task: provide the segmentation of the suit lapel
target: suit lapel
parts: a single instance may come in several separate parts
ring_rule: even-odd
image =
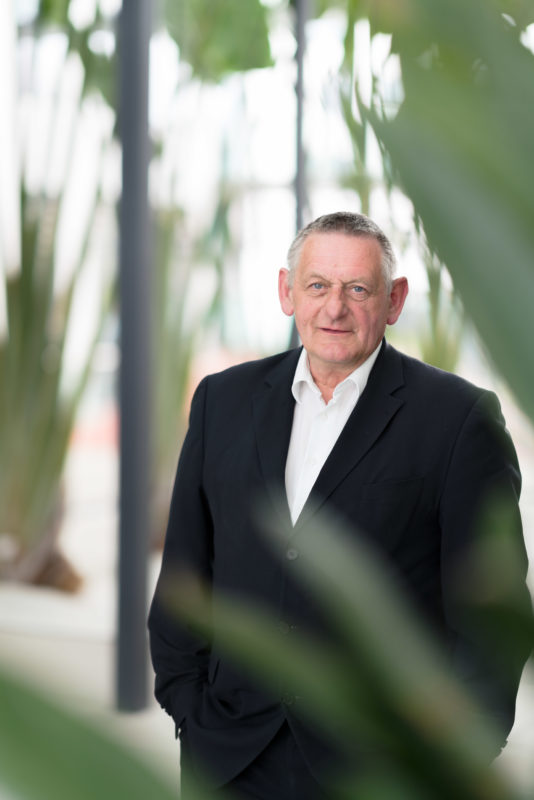
[[[285,490],[285,467],[291,432],[295,402],[291,390],[292,383],[301,348],[288,352],[288,356],[267,374],[263,388],[252,398],[255,435],[262,472],[268,490],[277,508],[282,510],[285,524],[291,525]]]
[[[318,509],[339,484],[367,453],[403,403],[399,398],[392,396],[392,392],[404,383],[400,354],[385,342],[382,350],[374,366],[365,389],[354,410],[348,420],[324,465],[297,521],[296,526],[305,523]]]

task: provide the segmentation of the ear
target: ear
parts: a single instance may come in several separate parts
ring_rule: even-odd
[[[294,312],[294,307],[292,297],[292,290],[289,284],[289,271],[283,267],[279,272],[278,283],[278,290],[280,303],[283,313],[288,316],[292,316]]]
[[[396,322],[400,315],[409,290],[408,281],[404,276],[393,281],[392,287],[389,298],[389,310],[387,320],[387,324],[392,325]]]

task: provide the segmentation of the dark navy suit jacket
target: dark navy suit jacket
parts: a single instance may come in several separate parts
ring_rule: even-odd
[[[152,659],[156,675],[156,697],[186,736],[193,758],[210,770],[215,783],[225,783],[245,767],[266,745],[287,717],[312,770],[319,776],[333,758],[330,747],[293,714],[293,708],[257,686],[218,652],[216,623],[218,598],[226,594],[263,607],[293,628],[327,633],[320,611],[290,574],[291,563],[277,557],[261,532],[256,514],[259,497],[284,495],[284,474],[294,408],[291,386],[299,354],[299,349],[235,367],[202,380],[192,402],[189,430],[182,448],[172,499],[161,573],[149,618]],[[511,532],[525,578],[527,566],[518,507],[520,476],[516,455],[494,394],[406,356],[384,343],[364,391],[325,464],[295,526],[294,537],[321,507],[335,512],[358,537],[363,535],[395,570],[414,607],[444,641],[460,679],[473,690],[499,724],[504,740],[513,723],[516,690],[527,652],[516,652],[505,681],[494,670],[491,656],[471,640],[456,598],[459,570],[475,538],[477,516],[494,492],[507,501],[513,517]],[[211,643],[198,638],[166,607],[164,586],[185,570],[193,572],[211,587],[215,634]],[[280,522],[290,527],[289,508]],[[525,588],[522,602],[530,605]]]

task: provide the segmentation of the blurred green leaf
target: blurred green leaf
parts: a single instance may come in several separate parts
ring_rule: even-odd
[[[428,317],[426,327],[421,330],[418,338],[422,357],[425,362],[437,367],[451,372],[455,370],[459,359],[465,320],[464,310],[456,294],[447,290],[445,286],[446,268],[424,243],[424,237],[419,234],[423,242],[423,261],[426,271],[428,283]]]
[[[176,789],[166,784],[138,758],[100,730],[46,699],[40,694],[4,672],[0,672],[0,786],[12,791],[19,800],[92,800],[96,798],[114,800],[169,800],[176,797]]]
[[[6,279],[7,330],[0,343],[0,530],[11,538],[16,550],[12,558],[0,562],[0,577],[29,581],[37,581],[57,549],[57,538],[63,509],[62,484],[63,469],[76,414],[89,377],[93,354],[107,313],[109,288],[104,279],[95,299],[95,312],[87,318],[87,347],[80,351],[76,373],[66,377],[65,369],[67,343],[73,318],[77,288],[85,266],[88,248],[96,229],[98,212],[102,207],[99,187],[88,187],[87,216],[76,240],[71,245],[71,273],[64,275],[61,284],[56,273],[58,230],[65,219],[65,206],[62,201],[69,187],[67,179],[54,196],[39,190],[29,191],[24,185],[20,186],[21,219],[20,242],[20,263]],[[62,111],[59,95],[51,109],[50,138]],[[72,165],[74,136],[77,130],[73,126],[73,133],[66,145],[66,175]],[[76,588],[79,576],[67,568],[63,573],[67,579],[62,587]],[[46,141],[43,152],[51,157],[51,141]],[[81,109],[74,104],[72,111],[75,116]]]
[[[520,43],[519,30],[504,20],[496,3],[477,0],[465,3],[460,0],[398,0],[382,0],[367,7],[376,28],[393,32],[395,48],[400,55],[405,99],[396,118],[388,120],[373,110],[367,116],[394,167],[398,182],[411,199],[423,225],[430,246],[447,267],[464,304],[501,374],[508,380],[524,410],[534,418],[534,359],[528,327],[533,289],[534,208],[532,143],[534,139],[534,56]]]
[[[40,0],[35,18],[31,27],[37,40],[51,31],[61,30],[66,35],[68,52],[78,54],[82,62],[84,73],[82,95],[97,91],[112,109],[116,107],[117,61],[116,34],[113,17],[105,16],[98,6],[92,22],[86,27],[78,30],[69,19],[69,8],[71,0]],[[98,34],[111,34],[112,52],[108,53],[95,51],[94,43]]]
[[[118,65],[116,40],[112,51],[109,55],[101,52],[96,52],[94,48],[94,37],[99,34],[110,34],[115,40],[115,31],[112,22],[108,20],[99,12],[96,16],[94,23],[88,28],[78,31],[69,25],[69,51],[79,53],[84,69],[84,80],[83,93],[88,94],[92,92],[98,92],[104,99],[110,108],[116,109],[117,103],[117,75]]]
[[[370,738],[375,728],[374,721],[365,711],[365,698],[339,653],[308,637],[301,636],[287,637],[280,629],[276,620],[259,607],[244,606],[228,597],[219,600],[216,624],[217,638],[223,648],[235,662],[265,683],[272,691],[280,695],[285,692],[306,696],[310,703],[315,716],[323,720],[325,728],[342,747],[354,740],[354,736],[365,731]],[[166,591],[167,601],[180,617],[184,617],[201,630],[204,635],[212,636],[214,623],[211,618],[211,607],[206,593],[199,590],[191,576],[182,574],[174,576]],[[314,669],[303,669],[303,665],[312,665]],[[355,702],[347,705],[347,696]]]
[[[171,490],[170,477],[175,471],[177,449],[182,441],[187,422],[187,397],[191,365],[203,316],[199,313],[186,315],[189,298],[189,290],[194,263],[187,245],[188,239],[183,209],[177,208],[159,208],[154,210],[154,248],[152,338],[153,364],[153,400],[152,429],[153,433],[152,480],[151,492],[153,505],[151,527],[152,541],[160,545],[164,536]]]
[[[266,684],[275,693],[291,692],[301,697],[292,708],[296,714],[311,714],[317,728],[336,741],[356,765],[363,752],[367,770],[341,777],[332,794],[337,798],[399,797],[468,800],[511,800],[520,794],[488,766],[500,740],[487,719],[455,681],[437,648],[409,611],[393,575],[354,534],[349,537],[332,518],[320,513],[291,540],[300,557],[292,563],[339,635],[324,642],[296,632],[288,636],[259,608],[245,607],[236,599],[217,603],[216,620],[212,621],[209,597],[183,576],[175,576],[169,595],[179,612],[207,633],[216,628],[218,647],[224,648],[230,657]],[[289,534],[268,520],[266,524],[274,547],[285,551]]]
[[[38,7],[38,18],[40,22],[49,25],[56,25],[65,28],[68,24],[68,11],[70,0],[39,0]]]
[[[271,65],[271,61],[267,22],[267,10],[259,0],[221,0],[215,4],[210,0],[165,0],[165,20],[170,34],[178,44],[181,56],[190,64],[195,75],[204,80],[217,82],[230,73],[266,67]]]
[[[328,618],[339,631],[345,648],[364,675],[377,681],[380,686],[378,695],[386,697],[400,713],[426,736],[453,750],[457,747],[473,761],[482,764],[498,738],[486,725],[481,729],[478,714],[471,701],[454,681],[447,667],[444,656],[407,607],[401,587],[395,575],[364,542],[364,538],[351,535],[332,517],[323,511],[312,518],[292,541],[301,553],[294,566],[328,613]],[[286,535],[270,524],[270,533],[285,549]],[[391,669],[392,659],[396,668]]]
[[[64,463],[76,413],[90,373],[93,353],[102,327],[107,307],[106,297],[102,296],[99,317],[88,351],[82,355],[79,373],[68,388],[61,388],[62,367],[77,278],[83,265],[99,199],[97,193],[72,276],[62,293],[54,293],[55,247],[60,199],[31,196],[21,188],[22,205],[21,260],[20,271],[6,282],[9,332],[0,342],[0,433],[2,444],[0,451],[0,529],[12,537],[20,549],[14,564],[1,564],[0,574],[31,581],[36,578],[55,546],[61,514],[61,483]]]
[[[534,5],[531,0],[493,0],[498,11],[509,15],[516,25],[521,31],[534,21]]]

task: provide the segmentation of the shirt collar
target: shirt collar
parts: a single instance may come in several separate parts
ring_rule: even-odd
[[[382,343],[381,341],[374,352],[359,366],[334,388],[334,398],[337,396],[348,386],[355,392],[357,399],[363,393],[373,366],[379,353]],[[295,372],[291,389],[296,402],[301,403],[304,390],[307,387],[315,396],[320,397],[321,393],[314,380],[311,374],[306,350],[302,348]]]

